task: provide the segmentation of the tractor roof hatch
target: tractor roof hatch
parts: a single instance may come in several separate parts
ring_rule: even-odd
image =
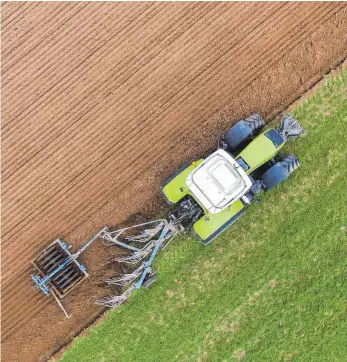
[[[242,168],[226,150],[219,149],[207,158],[193,171],[189,175],[186,180],[187,185],[193,194],[208,211],[215,214],[226,208],[246,194],[252,185],[251,181]]]

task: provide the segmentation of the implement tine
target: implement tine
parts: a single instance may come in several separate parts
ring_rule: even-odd
[[[125,286],[129,284],[137,278],[142,272],[145,267],[145,264],[142,264],[131,273],[125,274],[121,274],[120,276],[116,277],[108,278],[105,282],[109,284],[114,284],[119,285],[124,287]]]
[[[116,261],[126,263],[135,264],[141,260],[147,255],[148,255],[149,251],[139,251],[141,252],[136,252],[130,255],[121,257],[116,259]]]
[[[167,221],[162,219],[152,221],[148,222],[121,229],[115,230],[113,231],[109,229],[100,236],[110,245],[113,244],[119,245],[121,237],[125,240],[129,242],[138,242],[143,243],[150,242],[152,238],[160,232],[163,228],[166,225]],[[155,227],[146,229],[139,231],[138,229],[147,225],[153,225],[156,224]],[[127,232],[131,233],[131,230],[135,232],[137,229],[138,235],[126,235]],[[122,237],[123,232],[124,234]]]
[[[97,300],[95,303],[98,305],[109,307],[109,308],[114,309],[121,305],[124,302],[129,298],[132,292],[135,288],[134,286],[133,286],[128,289],[122,294],[118,296],[112,295],[110,295],[101,299]]]
[[[105,280],[106,283],[111,284],[118,285],[123,287],[129,284],[137,278],[140,274],[141,273],[137,273],[133,272],[135,273],[125,274],[124,274],[118,277],[109,278]]]

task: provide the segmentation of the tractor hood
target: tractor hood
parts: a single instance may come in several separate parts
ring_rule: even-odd
[[[234,202],[240,199],[251,188],[252,184],[250,179],[239,165],[228,152],[219,149],[207,158],[195,169],[190,173],[186,180],[187,185],[195,198],[210,212],[214,214],[223,210]]]

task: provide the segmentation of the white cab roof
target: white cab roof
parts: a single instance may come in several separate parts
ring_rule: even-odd
[[[252,185],[251,181],[244,171],[233,158],[229,153],[221,149],[219,149],[207,158],[195,169],[190,173],[186,180],[187,185],[194,195],[209,212],[214,213],[218,213],[245,195]]]

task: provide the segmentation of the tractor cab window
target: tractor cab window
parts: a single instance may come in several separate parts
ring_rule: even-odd
[[[241,167],[244,171],[247,171],[249,169],[249,165],[242,159],[244,158],[238,157],[236,160],[236,161]]]

